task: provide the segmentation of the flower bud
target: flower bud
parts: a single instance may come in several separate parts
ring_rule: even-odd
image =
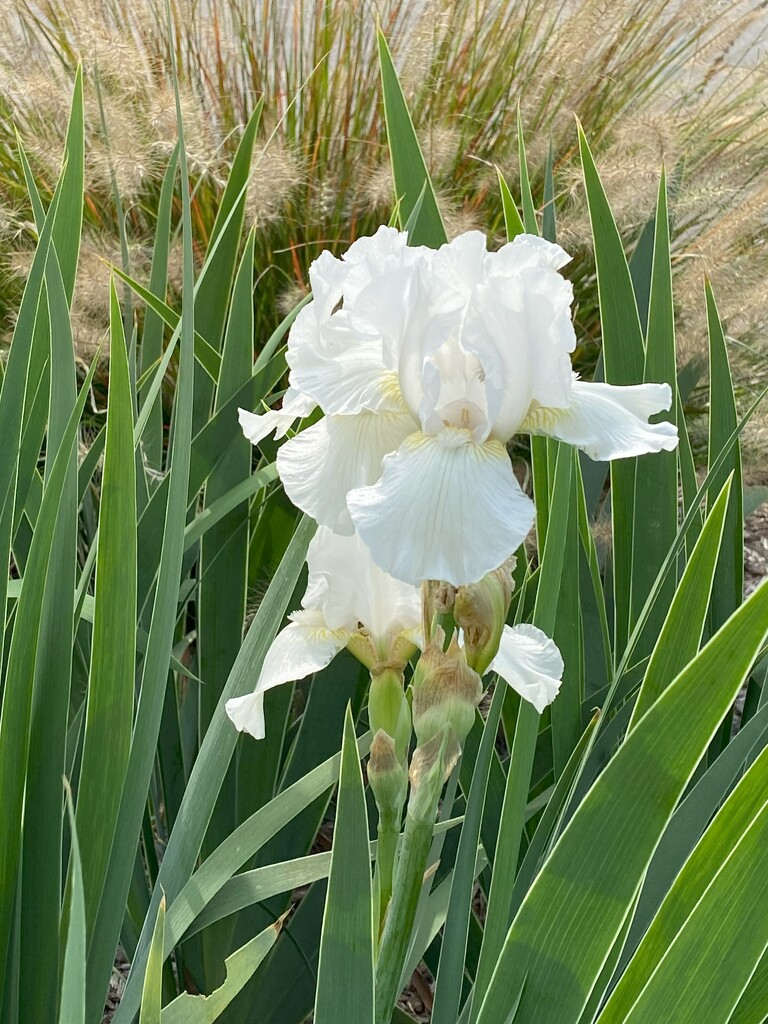
[[[416,748],[412,757],[409,772],[411,788],[408,806],[408,816],[418,821],[425,821],[432,825],[434,821],[435,812],[441,789],[457,761],[460,751],[453,729],[445,722],[440,729],[428,741]]]
[[[454,619],[463,631],[467,664],[482,676],[496,655],[510,605],[514,585],[512,574],[516,561],[513,555],[501,566],[476,583],[460,587],[457,592],[454,607]]]
[[[382,731],[392,739],[397,756],[401,762],[405,763],[411,732],[411,712],[405,695],[402,668],[385,664],[375,666],[372,670],[368,709],[370,727],[376,733]]]
[[[439,615],[445,615],[450,614],[453,610],[457,589],[451,584],[441,580],[435,587],[433,597],[435,612]]]
[[[371,746],[367,772],[368,780],[374,795],[381,819],[393,822],[399,821],[406,794],[408,778],[406,770],[399,756],[392,738],[380,728],[374,736]]]
[[[463,742],[474,722],[475,710],[482,695],[482,683],[479,675],[467,665],[463,652],[454,636],[448,651],[444,652],[439,646],[432,644],[424,652],[419,660],[413,679],[413,724],[419,744],[424,745],[440,732],[445,724],[449,725],[458,744]]]

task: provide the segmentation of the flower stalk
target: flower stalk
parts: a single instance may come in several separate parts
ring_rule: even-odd
[[[409,772],[411,787],[405,826],[395,871],[392,899],[384,922],[376,975],[375,1024],[389,1024],[400,987],[400,980],[408,952],[432,838],[440,794],[445,780],[452,770],[458,757],[458,746],[447,723],[430,741],[414,751]]]
[[[399,757],[395,742],[382,728],[375,733],[371,747],[368,768],[368,779],[377,805],[378,817],[375,886],[378,902],[378,918],[381,928],[392,893],[394,867],[399,839],[402,814],[407,792],[408,779],[403,755]]]
[[[378,837],[375,884],[378,900],[378,919],[382,925],[392,893],[393,875],[403,810],[407,793],[407,756],[411,733],[411,713],[404,691],[402,667],[386,664],[373,667],[369,695],[369,721],[374,734],[368,768],[368,777],[378,810]]]

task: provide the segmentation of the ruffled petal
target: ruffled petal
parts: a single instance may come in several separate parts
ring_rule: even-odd
[[[418,250],[408,247],[406,235],[391,228],[381,228],[374,236],[357,239],[340,261],[324,252],[309,271],[314,300],[298,315],[289,338],[287,357],[292,384],[313,398],[326,414],[350,415],[365,409],[373,411],[401,411],[402,403],[394,365],[385,365],[382,336],[376,326],[355,319],[351,314],[358,296],[370,286],[375,294],[385,290],[385,282],[394,275],[397,284],[388,305],[401,306],[404,282],[399,275],[405,267],[418,260]]]
[[[668,384],[651,383],[629,386],[618,386],[574,380],[569,408],[561,409],[534,407],[521,428],[525,432],[549,435],[583,449],[590,458],[600,461],[639,456],[648,453],[674,450],[678,443],[677,426],[665,421],[654,424],[647,423],[649,416],[669,409],[671,402],[671,390]]]
[[[257,739],[264,738],[263,694],[267,690],[284,683],[299,680],[326,667],[345,646],[349,639],[348,631],[329,629],[321,613],[313,610],[293,613],[291,617],[293,621],[277,634],[266,654],[254,693],[227,701],[226,712],[240,731],[247,731]]]
[[[365,409],[373,411],[398,411],[404,408],[396,373],[383,365],[381,341],[375,338],[366,339],[354,333],[348,324],[349,317],[341,311],[332,318],[335,339],[332,344],[305,346],[295,356],[289,352],[287,358],[291,369],[290,380],[294,385],[313,398],[326,414],[351,415]]]
[[[345,305],[355,301],[362,290],[372,281],[377,280],[404,266],[409,266],[418,261],[427,250],[423,247],[408,246],[407,233],[401,232],[394,228],[382,225],[373,236],[364,236],[357,239],[343,257],[348,273],[344,286],[344,299]]]
[[[341,299],[344,286],[349,270],[345,262],[333,256],[330,251],[325,250],[314,260],[309,269],[309,278],[313,301],[304,309],[311,310],[311,314],[317,324],[321,324],[330,317],[335,307]],[[294,327],[305,310],[301,310],[294,324]]]
[[[347,493],[352,489],[375,482],[381,474],[382,460],[387,453],[395,451],[403,440],[413,429],[413,421],[408,413],[372,413],[365,411],[355,415],[326,417],[286,442],[277,454],[277,468],[287,495],[296,506],[311,516],[320,524],[329,527],[339,533],[350,534],[353,530],[346,504]]]
[[[514,261],[516,268],[524,265],[545,267],[558,271],[564,266],[571,261],[572,257],[560,246],[536,235],[524,233],[516,236],[513,240],[498,251],[499,262],[509,259]]]
[[[505,442],[518,431],[532,402],[547,406],[564,407],[568,404],[572,383],[571,353],[575,347],[576,339],[571,317],[572,285],[548,266],[524,265],[515,269],[510,267],[507,275],[493,274],[478,292],[476,300],[468,312],[465,331],[493,343],[500,368],[502,402],[493,420],[492,435]],[[492,364],[485,358],[476,342],[488,372],[492,373]]]
[[[346,498],[352,521],[376,563],[397,579],[416,585],[425,579],[442,579],[456,586],[475,582],[504,562],[525,538],[534,520],[534,505],[517,484],[505,447],[498,441],[474,443],[468,430],[446,428],[436,436],[414,432],[394,454],[385,457],[381,479],[374,485],[355,489]]]
[[[284,397],[281,409],[259,414],[253,413],[238,407],[239,422],[244,435],[252,444],[256,445],[273,431],[276,439],[282,438],[297,420],[310,415],[316,407],[314,401],[307,396],[289,387]]]
[[[325,527],[320,527],[310,543],[307,555],[309,575],[307,593],[302,604],[321,608],[324,620],[330,628],[357,629],[360,622],[378,642],[403,630],[419,630],[421,625],[421,597],[419,589],[393,578],[374,563],[369,552],[357,534],[342,536]]]
[[[247,733],[256,739],[265,739],[264,692],[255,692],[240,697],[229,699],[225,705],[226,712],[238,731]]]
[[[504,625],[498,652],[488,670],[494,671],[526,700],[533,704],[540,714],[555,698],[560,688],[564,666],[560,652],[553,640],[534,625],[522,624],[514,627]]]

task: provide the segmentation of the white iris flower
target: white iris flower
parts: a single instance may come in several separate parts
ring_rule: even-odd
[[[302,679],[327,667],[345,646],[371,670],[383,663],[394,663],[403,668],[417,648],[421,622],[420,590],[394,579],[375,565],[357,535],[341,536],[321,526],[310,543],[307,555],[308,583],[300,611],[292,612],[288,626],[278,633],[267,652],[255,690],[252,694],[226,701],[227,713],[239,730],[247,732],[259,739],[265,736],[263,701],[264,692],[277,685]]]
[[[421,644],[421,594],[417,588],[394,579],[377,567],[357,535],[343,536],[321,527],[311,542],[307,554],[309,576],[301,610],[291,614],[289,624],[277,634],[266,655],[254,693],[226,701],[226,711],[237,728],[259,739],[265,738],[264,693],[272,687],[302,679],[327,667],[345,646],[373,672],[385,665],[402,669]],[[497,654],[488,671],[495,671],[540,712],[557,696],[564,665],[557,646],[539,629],[526,624],[513,627],[505,626]]]
[[[605,460],[675,449],[677,428],[668,422],[648,424],[649,416],[669,408],[672,394],[667,383],[623,387],[579,381],[569,360],[576,341],[571,319],[572,286],[558,272],[570,259],[563,249],[536,236],[522,234],[496,252],[488,252],[482,232],[466,232],[438,250],[408,246],[406,234],[383,227],[373,237],[358,239],[341,260],[324,252],[309,270],[314,299],[298,315],[288,340],[289,387],[281,410],[259,416],[240,410],[243,432],[255,444],[273,430],[281,437],[295,420],[320,407],[325,417],[281,446],[276,463],[287,494],[300,509],[340,533],[358,532],[379,567],[408,584],[434,578],[459,585],[475,582],[499,565],[521,544],[533,522],[534,506],[517,483],[505,445],[517,433],[545,434],[578,446],[594,459]]]

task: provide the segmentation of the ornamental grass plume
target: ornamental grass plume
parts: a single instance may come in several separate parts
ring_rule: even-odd
[[[768,67],[760,47],[765,21],[760,0],[736,0],[725,5],[669,0],[575,0],[553,7],[540,0],[522,6],[490,0],[432,0],[421,3],[334,0],[318,18],[311,0],[269,0],[262,4],[218,3],[215,18],[203,17],[191,0],[173,0],[171,7],[182,79],[182,98],[190,163],[197,179],[195,224],[204,244],[209,236],[236,137],[260,96],[265,100],[265,123],[278,126],[277,136],[255,168],[251,209],[258,216],[257,267],[277,270],[260,278],[256,336],[268,336],[278,322],[281,293],[303,285],[309,265],[325,247],[341,251],[357,236],[372,234],[391,202],[389,160],[384,143],[374,39],[369,27],[376,12],[388,35],[451,236],[481,224],[492,234],[500,230],[494,164],[514,187],[518,169],[514,126],[518,101],[529,138],[534,194],[539,202],[549,142],[553,147],[559,236],[573,256],[583,334],[576,364],[590,373],[598,352],[597,296],[573,131],[574,112],[588,130],[620,226],[630,246],[652,205],[661,159],[684,176],[671,198],[674,266],[695,302],[683,303],[680,337],[683,357],[701,352],[700,281],[705,268],[726,302],[736,256],[747,260],[756,281],[768,278],[764,204],[760,203],[768,129],[761,113]],[[123,191],[132,202],[127,219],[129,232],[140,241],[152,235],[160,175],[176,138],[169,83],[169,48],[164,5],[155,0],[115,3],[11,0],[0,50],[0,155],[5,203],[25,202],[23,180],[10,127],[12,118],[42,167],[59,157],[73,70],[80,59],[88,73],[89,191],[86,216],[101,230],[117,234],[118,217],[108,178],[107,142],[91,97],[97,70],[107,110],[108,143]],[[735,318],[732,337],[754,334],[755,317]],[[752,353],[736,369],[748,380]],[[0,291],[0,313],[13,302]]]

